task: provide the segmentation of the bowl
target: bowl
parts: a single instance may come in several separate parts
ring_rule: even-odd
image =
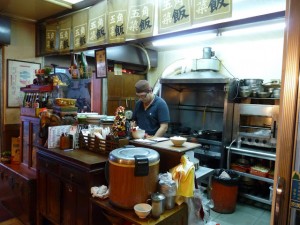
[[[139,129],[135,130],[133,130],[132,133],[132,137],[135,139],[140,139],[144,138],[145,134],[145,130]]]
[[[171,137],[170,139],[172,142],[174,146],[179,147],[183,145],[183,142],[184,144],[187,140],[187,138],[179,136],[173,136],[175,137]]]
[[[257,96],[260,98],[269,98],[271,94],[270,92],[257,92]]]
[[[152,207],[152,206],[146,203],[141,203],[134,205],[134,210],[137,216],[142,219],[147,217],[151,211]]]
[[[252,94],[252,90],[240,90],[239,93],[240,97],[248,97]]]

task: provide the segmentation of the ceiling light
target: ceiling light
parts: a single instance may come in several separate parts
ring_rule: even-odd
[[[258,33],[267,32],[284,30],[285,26],[285,22],[278,22],[278,23],[263,25],[250,27],[238,29],[232,30],[226,30],[221,32],[222,34],[222,36],[235,36],[251,34]]]
[[[57,5],[71,9],[73,4],[75,4],[84,0],[44,0],[46,1]]]
[[[202,41],[208,40],[216,37],[217,36],[216,33],[207,33],[203,34],[199,34],[191,36],[182,36],[170,38],[158,40],[152,42],[152,45],[156,47],[163,46],[180,45],[184,43],[190,43]]]

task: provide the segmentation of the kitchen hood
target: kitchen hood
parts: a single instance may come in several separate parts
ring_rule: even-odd
[[[230,78],[218,72],[210,70],[203,70],[199,71],[192,71],[187,73],[183,73],[159,79],[161,84],[166,83],[172,83],[177,84],[182,83],[180,84],[195,83],[216,83],[225,84],[229,82]]]
[[[168,74],[160,79],[160,83],[186,84],[193,83],[214,84],[212,83],[226,84],[229,82],[230,78],[218,72],[220,67],[220,61],[216,58],[212,58],[212,56],[215,56],[215,52],[209,47],[205,47],[203,50],[203,57],[199,59],[193,59],[190,71],[183,71],[182,69],[180,73],[174,73]],[[178,71],[178,67],[174,69]]]

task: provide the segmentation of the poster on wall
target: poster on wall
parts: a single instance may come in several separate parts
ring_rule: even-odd
[[[24,93],[20,91],[20,88],[33,83],[33,79],[35,78],[35,70],[40,69],[42,64],[38,63],[22,61],[7,59],[7,107],[12,108],[16,107],[20,107],[22,104],[24,96]]]
[[[106,51],[105,49],[95,50],[96,69],[96,78],[106,78],[107,76],[107,66],[106,55]]]

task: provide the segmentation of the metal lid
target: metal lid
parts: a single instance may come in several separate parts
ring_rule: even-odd
[[[165,199],[165,195],[161,194],[163,193],[155,192],[157,193],[152,193],[151,196],[152,201],[161,201]]]
[[[110,152],[109,157],[109,161],[121,164],[129,165],[133,165],[135,164],[135,160],[134,156],[139,155],[137,156],[142,156],[149,159],[149,164],[156,163],[158,160],[159,162],[159,157],[160,157],[158,152],[152,149],[140,147],[125,147],[123,148],[119,148],[114,150]]]

